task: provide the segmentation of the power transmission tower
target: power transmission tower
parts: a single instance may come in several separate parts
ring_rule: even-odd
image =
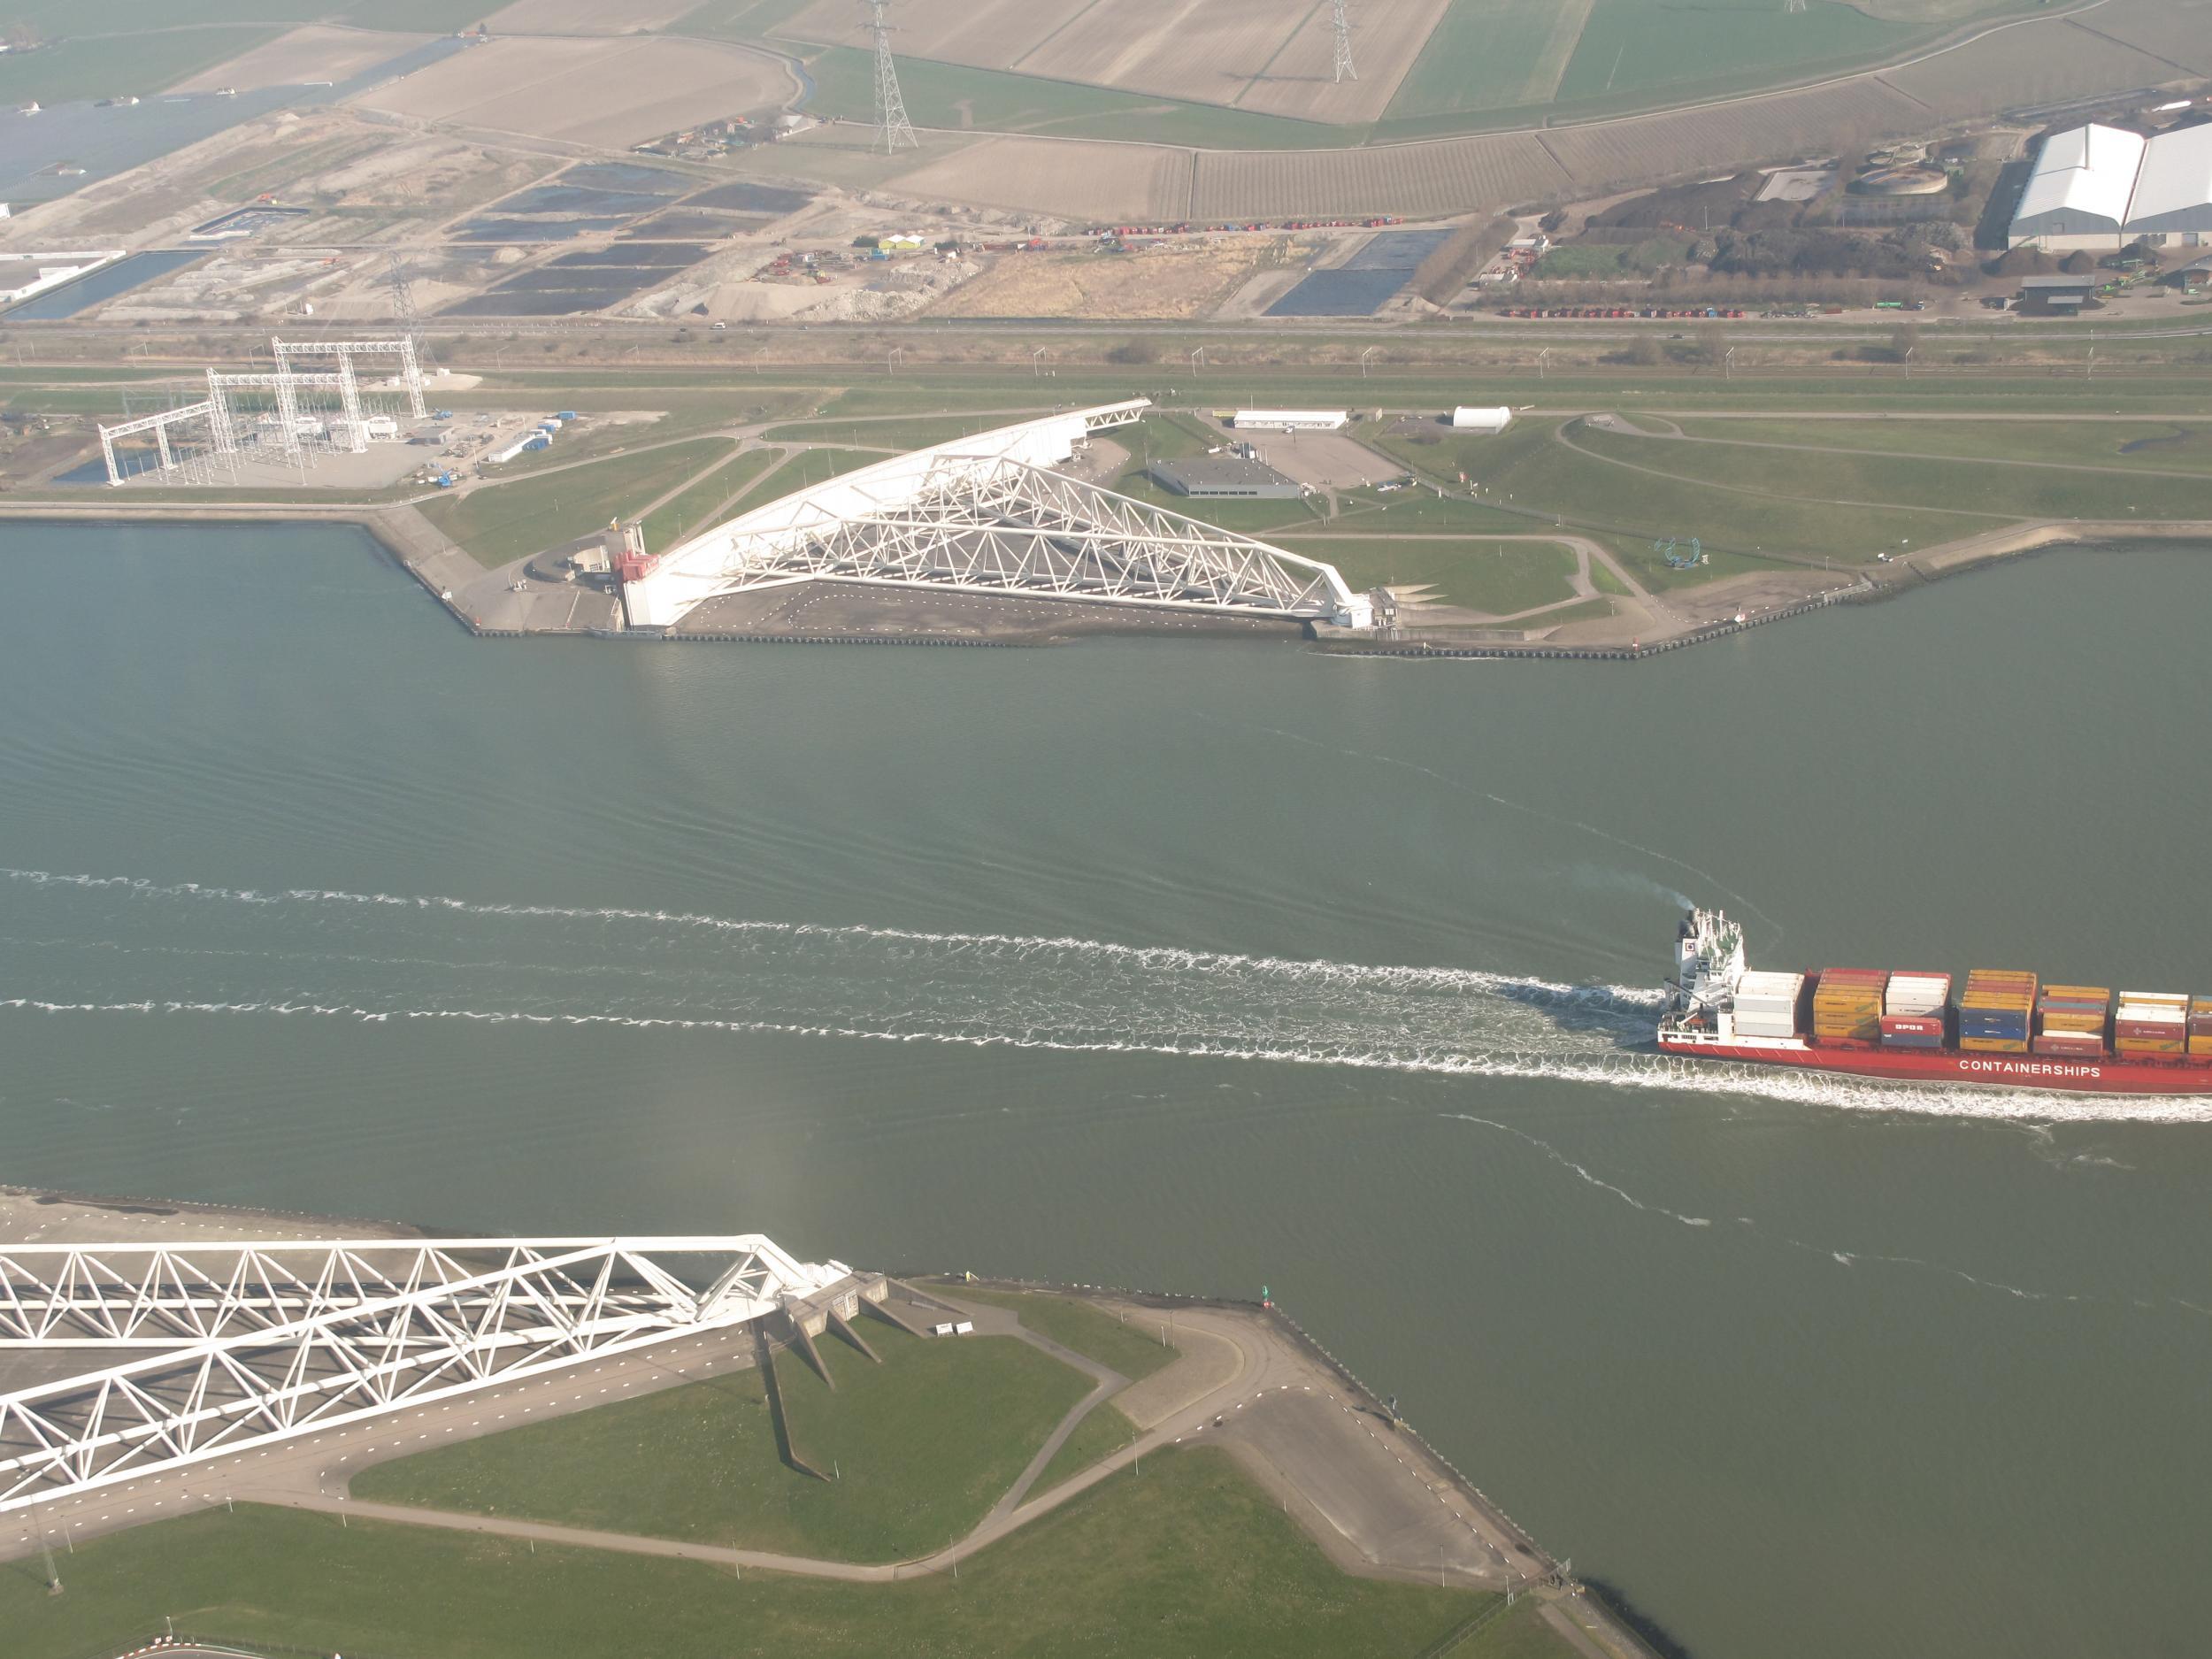
[[[387,282],[396,319],[403,336],[412,342],[418,365],[427,365],[432,360],[421,332],[408,270],[397,250],[390,252]]]
[[[886,20],[887,0],[868,0],[875,59],[875,103],[879,131],[886,155],[902,147],[919,148],[919,141],[905,109],[898,83],[889,39],[891,29]]]
[[[1332,22],[1334,40],[1333,80],[1340,83],[1348,80],[1357,80],[1351,49],[1351,27],[1348,14],[1348,0],[1332,0]]]

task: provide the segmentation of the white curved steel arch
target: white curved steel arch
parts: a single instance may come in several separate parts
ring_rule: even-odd
[[[855,1288],[843,1263],[802,1263],[760,1234],[665,1238],[268,1240],[210,1244],[19,1245],[0,1248],[0,1352],[69,1350],[83,1371],[0,1395],[0,1512],[137,1478],[660,1342],[676,1334],[741,1325],[794,1303]]]
[[[674,549],[622,587],[626,616],[632,627],[666,629],[717,595],[816,580],[1083,600],[1198,611],[1294,618],[1350,626],[1371,626],[1371,602],[1351,591],[1335,567],[1056,472],[1089,433],[1134,422],[1150,404],[1141,399],[1034,420],[915,451],[812,486],[749,512]]]

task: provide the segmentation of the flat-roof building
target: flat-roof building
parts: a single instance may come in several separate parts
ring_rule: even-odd
[[[2122,129],[2093,124],[2052,134],[2045,142],[2010,225],[2009,246],[2032,245],[2052,251],[2112,251],[2139,239],[2156,246],[2212,246],[2212,124],[2173,129],[2149,138]]]
[[[1305,493],[1302,484],[1255,458],[1232,454],[1156,460],[1148,464],[1148,473],[1156,483],[1179,495],[1205,499],[1297,500]]]
[[[1340,431],[1349,423],[1349,413],[1342,411],[1245,410],[1233,412],[1230,423],[1234,429],[1290,432],[1308,430]]]

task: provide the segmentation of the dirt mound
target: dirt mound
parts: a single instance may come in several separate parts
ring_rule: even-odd
[[[2039,250],[2028,246],[2022,246],[2009,250],[1984,267],[1989,274],[2010,277],[2053,274],[2059,269],[2058,263]]]

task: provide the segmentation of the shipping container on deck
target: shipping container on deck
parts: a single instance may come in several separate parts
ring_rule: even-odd
[[[2032,1051],[2038,1055],[2087,1058],[2103,1058],[2108,1051],[2101,1036],[2093,1033],[2047,1033],[2032,1040]]]
[[[1948,1004],[1952,982],[1951,976],[1922,971],[1895,971],[1891,973],[1885,991],[1884,1013],[1897,1016],[1919,1016],[1938,1014]]]
[[[2015,1054],[2030,1052],[2030,1043],[2026,1038],[1975,1037],[1961,1036],[1959,1046],[1962,1051],[1984,1053],[2005,1053]]]

